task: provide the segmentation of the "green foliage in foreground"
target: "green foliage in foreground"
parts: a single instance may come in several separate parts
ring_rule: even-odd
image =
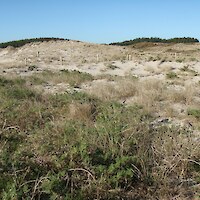
[[[180,136],[188,133],[180,129],[163,127],[154,129],[148,124],[154,119],[139,106],[135,105],[128,107],[116,102],[103,102],[86,94],[77,92],[73,94],[51,95],[45,96],[29,89],[23,79],[7,79],[0,77],[0,181],[0,199],[114,199],[118,198],[123,199],[154,199],[158,198],[160,194],[164,195],[168,193],[175,196],[180,185],[179,179],[180,171],[182,170],[182,178],[192,177],[199,172],[199,168],[184,161],[178,157],[177,152],[181,148],[175,141],[180,141]],[[172,168],[165,163],[165,159],[169,156],[171,160],[175,153],[176,157],[175,161],[180,159]],[[198,159],[198,157],[192,158],[193,155],[187,144],[187,148],[182,147],[184,153],[191,159]],[[86,110],[78,109],[71,105],[78,105]],[[90,115],[85,115],[86,112],[90,112]],[[93,109],[87,109],[89,105]],[[167,150],[166,155],[162,154]],[[162,185],[164,189],[159,189]]]
[[[145,42],[162,43],[195,43],[199,42],[199,40],[195,38],[186,37],[180,38],[163,39],[155,37],[150,37],[152,38],[138,38],[131,40],[129,40],[121,42],[112,43],[109,45],[114,45],[125,46],[132,45],[138,43]]]
[[[194,116],[194,117],[199,119],[200,117],[200,110],[198,109],[188,109],[188,115]]]
[[[174,72],[170,72],[166,74],[166,77],[169,79],[173,79],[178,77],[176,73]]]
[[[69,40],[68,39],[58,38],[33,38],[31,39],[26,39],[13,41],[2,43],[0,43],[0,48],[5,48],[9,46],[16,47],[20,47],[25,45],[26,44],[34,42],[38,42],[51,41],[65,40]]]

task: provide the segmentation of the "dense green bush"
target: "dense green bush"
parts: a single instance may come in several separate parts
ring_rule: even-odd
[[[155,37],[150,37],[152,38],[138,38],[131,40],[129,40],[121,42],[112,43],[109,45],[114,45],[125,46],[132,45],[138,43],[145,42],[162,43],[194,43],[199,42],[199,40],[195,38],[186,37],[180,38],[163,39]]]
[[[166,75],[167,78],[170,79],[178,78],[177,74],[174,72],[168,72]]]
[[[20,47],[25,45],[26,44],[34,42],[38,42],[51,41],[67,40],[69,39],[57,38],[33,38],[31,39],[25,39],[21,40],[13,41],[2,43],[0,43],[0,48],[5,48],[9,46],[16,47]]]

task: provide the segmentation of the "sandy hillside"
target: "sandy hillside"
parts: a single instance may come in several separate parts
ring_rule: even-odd
[[[64,69],[75,70],[82,72],[86,72],[94,76],[95,80],[78,86],[77,90],[82,90],[91,93],[96,93],[101,90],[99,96],[111,98],[116,98],[120,101],[130,104],[136,103],[145,105],[148,110],[152,110],[159,117],[176,118],[177,123],[192,121],[197,124],[195,119],[188,119],[187,110],[191,108],[197,108],[200,104],[199,84],[200,80],[200,44],[153,44],[143,43],[128,47],[124,47],[105,45],[87,43],[76,41],[52,41],[46,42],[31,43],[19,48],[15,48],[9,47],[5,49],[0,49],[0,74],[8,76],[12,75],[27,76],[39,74],[45,70],[57,72]],[[69,89],[68,85],[61,81],[53,82],[50,77],[49,84],[37,87],[51,93],[62,92]],[[131,76],[137,79],[137,88],[134,94],[129,92],[131,87],[135,87],[128,80]],[[163,96],[160,100],[151,97],[152,95]],[[126,95],[121,95],[126,91]],[[105,90],[108,93],[104,94]]]
[[[169,70],[176,71],[182,67],[187,65],[190,68],[199,72],[199,62],[200,44],[193,44],[189,45],[179,44],[170,45],[166,44],[158,44],[150,45],[140,44],[130,47],[123,47],[104,45],[93,44],[74,41],[51,41],[49,42],[40,42],[28,44],[19,48],[15,48],[9,47],[5,49],[0,49],[0,73],[13,71],[18,72],[25,69],[30,66],[37,66],[39,70],[49,69],[53,70],[66,69],[74,69],[90,73],[94,75],[103,73],[105,74],[118,75],[122,76],[132,74],[140,77],[155,76]],[[117,66],[115,68],[111,65]]]

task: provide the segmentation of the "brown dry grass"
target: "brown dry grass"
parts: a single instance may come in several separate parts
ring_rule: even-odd
[[[199,165],[200,163],[196,163],[195,159],[199,156],[199,146],[198,141],[194,140],[194,136],[190,133],[186,133],[175,135],[168,131],[160,135],[155,141],[152,147],[154,154],[153,158],[155,162],[155,166],[154,170],[156,170],[154,174],[154,178],[160,183],[159,188],[159,193],[160,199],[185,199],[185,196],[189,196],[189,198],[193,199],[191,191],[188,190],[188,186],[192,184],[192,178],[190,177],[196,176],[195,172],[191,174],[188,170],[195,164]],[[174,187],[176,185],[179,187]]]
[[[166,99],[173,104],[174,103],[181,103],[187,106],[187,107],[192,105],[196,105],[195,98],[196,96],[197,98],[199,93],[197,85],[193,84],[191,84],[183,87],[181,87],[177,90],[175,87],[174,90],[172,86],[172,88],[167,90],[166,93]]]
[[[88,89],[87,92],[88,93],[97,97],[103,100],[109,101],[110,100],[115,100],[124,99],[124,100],[129,97],[131,97],[135,95],[137,91],[137,87],[138,83],[136,79],[132,78],[121,78],[121,80],[109,81],[108,83],[107,81],[103,82],[98,82]]]
[[[85,122],[91,122],[94,118],[95,113],[96,109],[95,111],[95,106],[90,103],[80,103],[74,102],[69,105],[69,110],[68,115],[69,119],[75,120],[79,120]]]

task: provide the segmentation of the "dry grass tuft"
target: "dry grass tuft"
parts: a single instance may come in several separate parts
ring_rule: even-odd
[[[80,103],[74,102],[69,105],[69,114],[68,112],[69,119],[76,120],[78,120],[86,122],[92,121],[94,119],[95,111],[95,106],[90,103]]]
[[[142,82],[139,82],[137,86],[137,91],[135,96],[132,100],[132,103],[135,103],[139,105],[142,105],[144,109],[145,110],[150,113],[151,112],[155,112],[160,109],[160,103],[163,99],[164,94],[165,90],[165,86],[163,82],[159,80],[150,79],[152,80],[146,80]]]
[[[192,199],[193,193],[187,188],[192,188],[192,185],[196,185],[195,180],[192,176],[196,176],[196,172],[192,172],[189,170],[195,166],[200,165],[198,161],[199,155],[200,157],[199,150],[199,146],[198,142],[192,137],[194,137],[191,133],[187,132],[184,133],[184,130],[180,130],[180,133],[176,134],[172,133],[169,129],[167,132],[163,133],[157,137],[152,146],[153,151],[154,167],[155,165],[153,175],[155,179],[158,183],[159,191],[159,197],[162,199],[171,199],[176,197],[180,199],[185,199],[185,195]]]
[[[117,80],[110,82],[104,81],[106,82],[98,82],[93,85],[89,90],[87,90],[88,93],[97,97],[103,100],[107,101],[111,100],[115,100],[126,99],[126,98],[134,96],[136,94],[137,90],[138,81],[136,79],[132,78],[122,78],[121,80]]]
[[[194,97],[198,95],[198,87],[197,89],[196,85],[192,84],[190,85],[188,85],[184,87],[180,87],[179,89],[173,88],[175,89],[169,89],[167,92],[167,96],[166,94],[167,99],[173,103],[177,103],[181,102],[187,105],[190,105],[194,103]]]

